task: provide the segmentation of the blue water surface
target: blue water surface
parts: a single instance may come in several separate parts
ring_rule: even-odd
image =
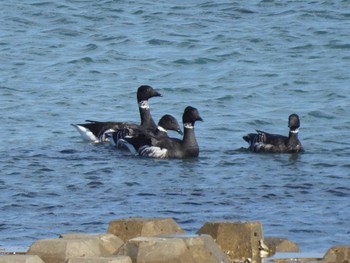
[[[262,223],[264,236],[285,237],[297,243],[302,251],[324,253],[331,246],[350,243],[350,151],[349,130],[350,7],[347,1],[170,1],[67,1],[14,0],[0,2],[0,129],[2,137],[0,145],[0,249],[16,247],[25,249],[38,239],[55,237],[65,232],[106,232],[110,220],[132,216],[171,217],[188,233],[195,233],[205,222],[215,220],[258,221]],[[175,115],[180,122],[183,109],[190,104],[198,109],[204,121],[196,124],[196,133],[200,148],[200,158],[188,160],[154,160],[125,155],[106,145],[94,145],[84,142],[71,124],[90,119],[102,120],[139,121],[135,92],[141,84],[151,85],[164,96],[150,100],[152,116],[157,120],[165,113]],[[288,134],[287,116],[295,111],[301,120],[300,138],[306,150],[304,154],[254,154],[247,152],[242,136],[257,129],[283,134]]]

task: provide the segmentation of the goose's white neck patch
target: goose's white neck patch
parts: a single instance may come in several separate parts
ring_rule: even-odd
[[[139,108],[145,109],[149,109],[149,105],[147,100],[145,101],[143,101],[139,102]]]
[[[157,126],[157,129],[160,131],[167,133],[167,130],[160,126]]]
[[[194,126],[190,123],[184,123],[184,128],[190,129],[194,129]]]
[[[297,130],[290,130],[291,133],[297,134],[299,131],[299,129],[295,129]]]

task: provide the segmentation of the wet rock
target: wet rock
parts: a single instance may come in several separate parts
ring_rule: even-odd
[[[73,258],[69,259],[66,263],[132,263],[130,257],[124,256],[115,256],[113,257],[108,257],[90,258]]]
[[[75,239],[84,238],[82,239],[89,238],[95,238],[99,240],[100,244],[100,252],[101,256],[107,256],[115,254],[117,251],[124,243],[120,238],[112,234],[107,233],[95,234],[75,233],[67,233],[61,235],[60,238],[71,238]]]
[[[178,224],[171,218],[148,218],[134,217],[136,218],[131,218],[114,220],[109,223],[108,230],[107,232],[115,235],[122,239],[125,242],[131,238],[143,236],[144,237],[149,236],[153,236],[163,234],[179,234],[184,232]]]
[[[228,257],[223,252],[210,236],[206,235],[163,235],[155,237],[137,237],[129,240],[125,245],[124,253],[131,258],[133,263],[210,263],[229,263],[230,261]]]
[[[79,257],[100,257],[103,253],[100,248],[101,247],[99,239],[95,238],[58,238],[54,239],[45,239],[39,240],[33,243],[26,254],[33,255],[38,255],[44,262],[55,263],[63,263],[70,258]]]
[[[349,263],[350,261],[350,246],[336,246],[331,248],[326,252],[326,253],[323,258],[323,262],[326,263],[330,262],[335,263]]]
[[[264,237],[264,241],[265,245],[269,248],[269,255],[275,254],[277,252],[300,252],[300,250],[296,243],[293,242],[285,238],[273,237]]]
[[[279,252],[268,258],[264,258],[264,259],[263,263],[297,263],[295,262],[302,263],[323,263],[322,258],[323,255],[321,255],[317,253],[310,253],[290,252]]]
[[[44,263],[44,262],[39,256],[35,255],[3,255],[5,256],[0,256],[0,263]]]
[[[260,222],[240,222],[220,221],[215,222],[208,222],[203,225],[197,232],[197,234],[207,234],[213,237],[216,242],[229,257],[234,261],[243,261],[260,262],[261,260],[260,254],[266,249],[263,244],[262,239],[263,241],[262,227]]]

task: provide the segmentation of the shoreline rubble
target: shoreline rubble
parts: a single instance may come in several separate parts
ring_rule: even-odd
[[[41,239],[34,242],[27,251],[17,251],[9,252],[0,248],[0,263],[129,263],[227,263],[258,263],[262,262],[269,263],[287,263],[291,262],[314,263],[345,263],[350,262],[350,245],[332,247],[323,255],[312,255],[301,252],[297,244],[285,238],[277,237],[263,237],[262,224],[258,221],[243,222],[239,221],[217,221],[207,222],[194,234],[188,234],[171,218],[157,218],[131,217],[130,218],[118,219],[110,221],[106,233],[64,233],[55,238]]]

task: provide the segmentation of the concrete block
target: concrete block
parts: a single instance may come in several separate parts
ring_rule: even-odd
[[[297,244],[285,238],[273,237],[264,237],[264,241],[265,245],[269,248],[269,255],[275,254],[277,252],[300,252],[300,250]]]
[[[323,258],[323,262],[326,263],[345,263],[350,262],[350,246],[336,246],[331,248],[326,252],[326,253]]]
[[[207,234],[211,236],[222,249],[230,258],[230,259],[235,261],[238,260],[251,260],[251,262],[260,262],[261,258],[260,254],[265,250],[263,242],[262,226],[260,222],[242,222],[220,221],[215,222],[208,222],[203,225],[197,232],[197,234]]]
[[[39,256],[35,255],[2,255],[4,256],[0,256],[0,263],[44,263],[44,262]]]
[[[115,235],[122,239],[125,242],[132,238],[137,237],[144,236],[153,236],[163,234],[179,234],[184,232],[178,224],[171,218],[145,218],[135,217],[133,218],[121,219],[110,221],[107,232]]]
[[[49,263],[63,263],[70,258],[79,257],[97,257],[101,256],[100,245],[100,241],[96,238],[86,238],[84,239],[80,238],[76,239],[70,238],[59,238],[55,239],[45,239],[39,240],[33,243],[26,254],[33,255],[38,255],[44,262]]]
[[[131,258],[133,263],[213,263],[229,263],[230,261],[228,257],[223,252],[210,236],[206,235],[160,235],[162,236],[150,237],[137,237],[129,240],[125,245],[124,253]]]
[[[77,233],[67,233],[61,235],[60,238],[71,238],[76,239],[83,238],[81,239],[91,238],[95,238],[99,240],[100,244],[100,250],[101,256],[109,256],[115,254],[118,250],[124,243],[120,238],[112,234],[106,233],[95,234]]]
[[[114,257],[110,257],[88,258],[87,257],[81,258],[72,258],[65,262],[68,263],[132,263],[130,257],[126,256],[112,256]]]

